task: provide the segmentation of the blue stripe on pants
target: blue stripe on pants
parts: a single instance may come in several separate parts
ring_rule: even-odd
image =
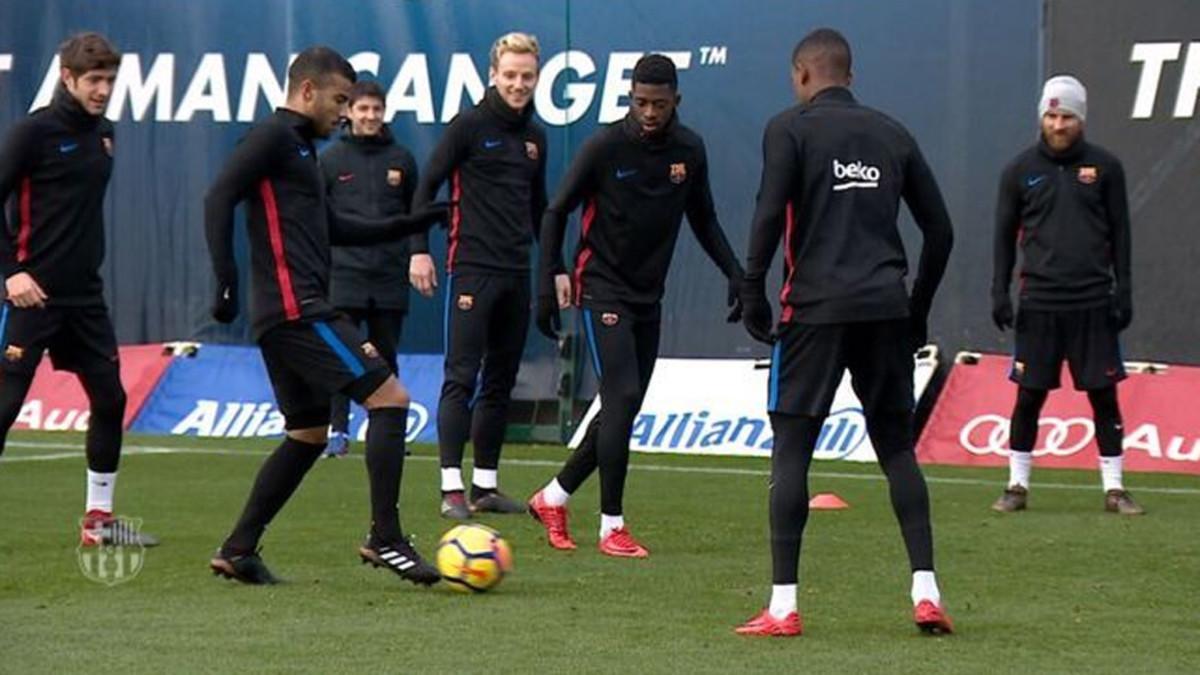
[[[319,336],[327,343],[356,378],[365,374],[364,366],[344,343],[340,341],[328,324],[324,322],[315,322],[314,327]]]
[[[772,352],[769,382],[769,387],[768,412],[775,412],[778,404],[779,374],[781,355],[781,339],[777,339],[773,348]]]
[[[596,376],[600,377],[602,373],[600,358],[596,341],[592,319],[592,312],[588,309],[584,309],[583,313],[585,332],[592,356],[592,360]]]

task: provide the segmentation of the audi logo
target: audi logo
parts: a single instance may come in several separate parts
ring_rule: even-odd
[[[1060,457],[1070,456],[1085,448],[1094,439],[1095,431],[1093,421],[1084,417],[1062,418],[1044,416],[1039,419],[1038,441],[1033,450],[1034,457],[1049,455]],[[1010,449],[1010,419],[996,414],[984,414],[974,418],[960,430],[959,440],[962,447],[973,454],[980,455],[994,454],[1008,456]]]

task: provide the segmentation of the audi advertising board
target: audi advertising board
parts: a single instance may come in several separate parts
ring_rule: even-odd
[[[998,466],[1007,465],[1009,438],[1009,418],[1015,398],[1016,386],[1007,379],[1011,358],[997,355],[982,355],[976,363],[955,363],[918,442],[918,458],[924,463]],[[1168,472],[1200,474],[1200,420],[1195,413],[1195,402],[1200,396],[1200,367],[1168,366],[1148,372],[1132,372],[1118,389],[1124,422],[1125,467],[1132,471]],[[1063,368],[1063,388],[1050,394],[1039,421],[1039,434],[1033,454],[1039,466],[1067,468],[1096,468],[1098,455],[1092,413],[1085,394],[1074,391],[1068,370]]]

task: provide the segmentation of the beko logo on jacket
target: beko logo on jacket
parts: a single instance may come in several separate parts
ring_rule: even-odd
[[[878,188],[881,172],[879,168],[859,161],[844,163],[835,158],[832,163],[834,176],[837,181],[844,181],[833,184],[833,191],[842,191],[852,189],[871,189]]]

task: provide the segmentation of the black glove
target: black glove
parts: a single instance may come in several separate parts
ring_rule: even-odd
[[[774,344],[776,337],[773,332],[772,309],[766,297],[764,280],[746,280],[740,285],[739,294],[741,301],[743,323],[747,331],[754,339],[767,344]]]
[[[1110,309],[1110,324],[1118,331],[1123,331],[1130,326],[1133,318],[1132,300],[1130,296],[1120,293],[1114,297]]]
[[[914,354],[926,345],[928,338],[928,320],[929,308],[915,303],[910,302],[909,315],[909,329],[910,351]]]
[[[999,330],[1004,331],[1014,326],[1014,315],[1012,305],[1007,293],[1002,296],[997,295],[993,299],[992,319],[994,323]]]
[[[238,292],[236,277],[232,277],[223,281],[218,281],[215,298],[211,310],[211,315],[216,321],[227,324],[232,323],[239,313]]]
[[[731,309],[726,319],[727,323],[737,323],[741,321],[743,316],[743,308],[740,296],[740,287],[742,283],[741,275],[739,274],[729,279],[727,295],[727,306]]]
[[[538,295],[536,323],[540,333],[553,340],[558,340],[561,329],[561,320],[557,300],[554,295]]]

